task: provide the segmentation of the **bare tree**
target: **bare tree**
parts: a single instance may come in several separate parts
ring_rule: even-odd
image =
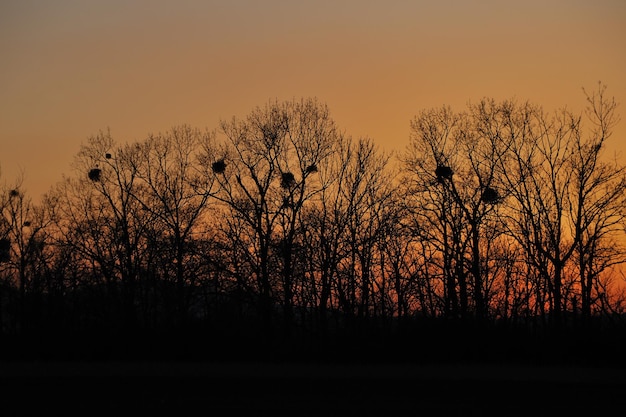
[[[405,188],[404,193],[408,211],[411,218],[410,223],[414,228],[413,232],[423,244],[425,252],[436,253],[435,257],[429,257],[431,263],[424,265],[426,274],[437,278],[441,283],[441,291],[434,295],[441,298],[443,314],[454,316],[459,314],[459,298],[454,263],[458,257],[454,255],[454,236],[458,234],[459,227],[457,223],[459,210],[448,187],[442,186],[454,174],[455,153],[456,149],[451,141],[459,118],[448,106],[440,109],[421,112],[411,123],[411,136],[409,145],[403,158],[405,177],[402,183]]]
[[[567,204],[569,211],[568,216],[571,220],[571,234],[575,243],[573,251],[578,271],[580,290],[580,306],[583,317],[587,322],[591,317],[592,307],[603,295],[597,283],[601,273],[611,267],[626,261],[626,251],[622,243],[624,230],[626,198],[626,168],[615,160],[607,160],[602,156],[605,145],[612,135],[612,129],[619,121],[616,114],[617,104],[614,99],[606,97],[606,86],[600,84],[597,91],[589,94],[584,90],[587,100],[586,119],[592,126],[588,134],[584,134],[581,118],[571,116],[572,132],[572,154],[569,166],[572,173],[572,188]]]
[[[439,273],[442,277],[445,314],[453,316],[468,317],[472,315],[483,320],[487,315],[488,300],[486,296],[489,285],[487,264],[489,244],[501,233],[493,213],[501,198],[497,187],[498,180],[494,174],[499,150],[491,132],[481,126],[484,110],[488,105],[484,102],[472,112],[456,114],[449,108],[422,112],[412,122],[411,144],[404,159],[407,175],[407,196],[415,219],[412,224],[419,226],[415,231],[439,256]],[[493,118],[485,116],[491,122],[495,122]]]
[[[177,317],[182,324],[186,321],[191,300],[190,289],[195,286],[196,270],[200,262],[194,260],[193,241],[201,231],[200,227],[206,216],[211,195],[215,192],[213,188],[214,177],[206,176],[203,168],[199,166],[201,146],[213,140],[213,133],[205,132],[183,125],[161,134],[151,135],[145,140],[138,143],[136,157],[127,159],[129,164],[134,164],[129,168],[136,171],[137,182],[129,192],[141,207],[148,219],[152,219],[149,225],[145,225],[152,241],[159,249],[158,256],[164,278],[169,275],[170,264],[172,265],[175,285]]]
[[[293,317],[293,247],[299,215],[303,205],[320,189],[314,180],[320,162],[330,154],[338,133],[327,107],[310,98],[306,100],[285,102],[270,102],[263,108],[255,108],[245,120],[234,119],[221,122],[221,132],[226,137],[222,156],[212,162],[211,166],[220,188],[216,196],[244,221],[253,233],[253,237],[245,249],[250,251],[259,292],[261,310],[266,324],[270,326],[272,305],[275,300],[282,300],[285,322],[289,326]],[[280,262],[280,282],[274,281],[272,273],[274,259]],[[215,150],[207,150],[207,156],[215,155]],[[276,297],[278,291],[282,292],[281,297]]]
[[[600,157],[603,146],[616,122],[615,113],[616,103],[604,97],[604,87],[600,86],[598,93],[588,97],[588,119],[594,126],[588,138],[584,136],[582,118],[567,110],[560,110],[551,115],[545,114],[540,108],[526,105],[506,113],[507,134],[498,136],[507,152],[500,155],[500,175],[506,185],[508,197],[506,204],[506,223],[510,233],[523,250],[528,267],[527,274],[538,278],[534,283],[535,303],[540,314],[547,304],[552,321],[558,326],[562,323],[562,313],[567,307],[567,302],[574,297],[580,301],[583,314],[589,316],[592,289],[597,288],[593,283],[599,274],[592,272],[594,259],[607,256],[611,259],[605,266],[621,261],[619,253],[624,253],[616,245],[612,254],[602,248],[602,242],[616,239],[623,218],[624,168],[615,163],[603,162]],[[578,269],[578,279],[574,278],[573,269]],[[576,297],[577,285],[580,295]]]
[[[40,325],[45,318],[45,295],[48,289],[47,264],[49,253],[47,246],[48,242],[48,226],[49,220],[41,206],[35,205],[22,187],[22,180],[18,179],[12,187],[3,187],[0,199],[0,267],[5,275],[5,281],[10,285],[17,285],[18,293],[17,312],[15,324],[19,329]]]
[[[110,292],[114,294],[120,289],[120,296],[114,295],[114,299],[121,301],[121,319],[124,325],[130,328],[135,326],[137,318],[136,309],[137,279],[142,263],[142,250],[145,246],[145,229],[151,223],[135,196],[138,179],[138,166],[137,159],[141,148],[136,144],[129,144],[118,148],[110,133],[103,132],[89,138],[87,143],[82,146],[73,164],[79,176],[74,179],[69,179],[62,185],[58,209],[66,211],[58,218],[64,220],[60,228],[80,250],[87,254],[86,261],[93,261],[107,281]]]

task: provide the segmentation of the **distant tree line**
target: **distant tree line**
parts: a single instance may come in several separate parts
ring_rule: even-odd
[[[587,97],[587,111],[579,116],[565,109],[549,114],[534,104],[484,99],[458,113],[447,107],[422,111],[411,120],[411,135],[405,152],[395,155],[381,152],[369,138],[354,139],[337,128],[326,105],[314,99],[271,101],[242,118],[224,119],[216,130],[202,130],[183,125],[136,142],[118,144],[107,131],[89,138],[77,154],[71,175],[54,186],[40,204],[34,204],[17,181],[0,192],[0,325],[4,335],[40,328],[81,329],[98,328],[159,329],[201,322],[213,327],[244,326],[265,331],[325,333],[366,323],[387,327],[422,318],[537,326],[583,324],[599,319],[622,321],[626,299],[619,285],[623,280],[616,267],[626,260],[626,167],[603,153],[617,120],[616,104],[601,86]]]

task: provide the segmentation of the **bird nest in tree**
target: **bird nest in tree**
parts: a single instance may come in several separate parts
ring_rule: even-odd
[[[295,179],[294,174],[290,172],[286,172],[281,174],[281,187],[286,189],[292,187],[295,181]]]
[[[485,187],[482,192],[481,196],[481,200],[486,203],[493,204],[499,202],[500,198],[499,194],[497,190],[491,187]]]
[[[221,159],[212,163],[212,169],[214,173],[220,174],[225,172],[226,166],[226,165],[223,159]]]
[[[105,156],[106,159],[111,159],[112,157],[111,153],[106,153]]]
[[[16,189],[12,189],[11,191],[10,189],[9,195],[11,198],[18,197],[19,195],[19,191]]]
[[[451,178],[453,174],[453,170],[448,166],[442,165],[438,165],[435,171],[435,174],[439,180],[442,180],[446,178]]]
[[[93,181],[99,181],[100,179],[101,173],[101,169],[97,168],[92,168],[88,173],[88,178]]]
[[[318,171],[317,165],[316,164],[312,164],[306,167],[306,172],[309,173],[313,173]]]

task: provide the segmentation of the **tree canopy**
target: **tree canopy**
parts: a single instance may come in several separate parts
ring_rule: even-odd
[[[76,155],[73,175],[54,185],[41,204],[33,204],[19,182],[0,190],[0,332],[8,335],[44,329],[64,331],[129,331],[182,328],[202,323],[207,333],[242,331],[252,334],[323,335],[368,329],[394,331],[404,324],[423,320],[533,328],[557,328],[625,322],[623,280],[619,267],[626,259],[626,167],[603,154],[617,120],[617,105],[602,85],[587,98],[587,112],[577,115],[565,109],[550,113],[531,103],[486,98],[458,113],[447,107],[422,110],[411,121],[411,132],[405,152],[386,155],[369,137],[353,138],[337,127],[326,104],[310,98],[280,102],[274,100],[252,110],[246,117],[222,121],[215,130],[203,130],[185,125],[129,143],[119,143],[106,131],[90,137]]]

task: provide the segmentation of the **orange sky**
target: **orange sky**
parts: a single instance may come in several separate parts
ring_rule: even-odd
[[[585,104],[581,86],[593,90],[601,80],[621,105],[619,111],[623,120],[615,131],[612,150],[626,151],[626,0],[477,1],[368,0],[300,1],[278,0],[176,0],[54,0],[5,0],[0,5],[0,183],[13,183],[22,170],[25,175],[24,186],[35,200],[65,174],[72,175],[70,163],[84,139],[108,127],[118,141],[136,140],[185,122],[199,128],[215,128],[220,119],[246,115],[253,107],[271,100],[313,96],[329,105],[334,119],[349,135],[371,137],[386,150],[402,150],[408,142],[410,120],[419,110],[448,104],[461,111],[467,102],[486,97],[527,99],[548,109],[565,106],[578,110]]]

